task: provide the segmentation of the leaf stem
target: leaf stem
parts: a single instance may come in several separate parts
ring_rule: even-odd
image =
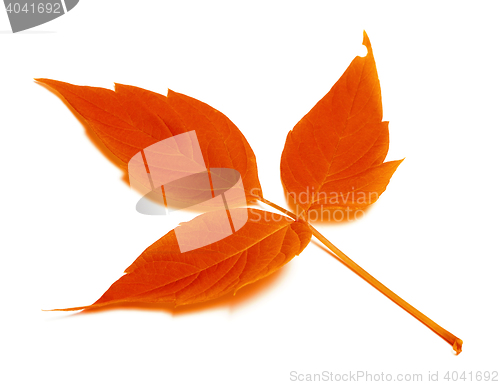
[[[306,222],[309,226],[314,236],[322,243],[347,267],[399,306],[417,319],[433,331],[451,345],[457,356],[462,350],[462,345],[463,341],[433,321],[414,307],[400,297],[372,276],[352,260],[334,245],[306,220],[302,216],[300,217],[293,213],[273,203],[262,197],[255,196],[257,199],[270,206],[278,210],[296,220],[301,220]]]

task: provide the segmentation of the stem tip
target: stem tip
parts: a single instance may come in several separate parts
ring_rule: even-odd
[[[456,353],[456,355],[459,355],[462,351],[462,347],[463,341],[461,339],[457,338],[456,339],[453,345],[453,349]]]

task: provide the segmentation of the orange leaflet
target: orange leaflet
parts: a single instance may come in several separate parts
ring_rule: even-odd
[[[384,191],[391,177],[402,160],[383,163],[388,151],[389,141],[388,122],[382,122],[382,109],[380,85],[370,42],[365,32],[363,42],[369,51],[365,57],[356,57],[341,77],[329,92],[300,120],[287,137],[281,160],[281,177],[288,196],[305,211],[317,209],[362,209],[375,202]]]
[[[217,242],[192,251],[181,253],[173,230],[168,233],[145,250],[125,272],[126,274],[117,281],[92,305],[58,310],[78,310],[97,307],[122,302],[172,303],[176,305],[190,304],[210,300],[231,292],[235,292],[242,287],[270,275],[300,253],[307,245],[311,238],[311,230],[305,222],[293,220],[281,215],[255,209],[246,209],[240,208],[233,211],[248,210],[248,222],[234,234]],[[187,223],[196,222],[193,228],[200,227],[211,221],[212,213],[205,213]]]
[[[89,126],[98,136],[109,150],[126,165],[135,154],[147,147],[162,140],[188,131],[195,130],[207,168],[233,168],[241,174],[248,201],[252,200],[250,193],[260,197],[262,193],[257,171],[256,158],[246,139],[236,126],[222,113],[200,101],[170,90],[166,96],[136,87],[119,84],[115,84],[115,91],[97,87],[79,86],[48,79],[35,79],[41,83],[46,84],[61,94],[64,99],[87,121]]]

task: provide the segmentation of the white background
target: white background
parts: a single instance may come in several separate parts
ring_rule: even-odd
[[[12,34],[5,11],[0,12],[1,257],[0,278],[0,382],[7,384],[206,384],[287,384],[296,374],[361,371],[377,374],[427,374],[439,372],[441,384],[447,371],[499,371],[499,170],[499,31],[497,2],[458,3],[334,2],[224,2],[83,0],[65,16],[22,33]],[[456,357],[447,343],[378,292],[313,243],[275,276],[211,303],[174,309],[157,306],[111,308],[77,315],[40,310],[92,304],[147,247],[176,224],[138,214],[122,173],[94,144],[82,125],[58,97],[32,80],[43,77],[79,84],[112,88],[115,81],[166,94],[169,88],[202,100],[226,114],[244,133],[256,155],[265,198],[285,206],[278,165],[287,133],[331,87],[358,53],[363,55],[362,30],[371,38],[382,89],[384,120],[390,120],[391,145],[387,160],[406,158],[379,200],[360,221],[318,227],[330,240],[365,269],[436,322],[464,340],[463,353]]]

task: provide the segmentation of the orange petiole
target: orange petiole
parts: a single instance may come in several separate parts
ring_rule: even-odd
[[[352,260],[334,245],[309,223],[308,223],[313,235],[322,243],[347,267],[399,306],[417,319],[450,344],[457,355],[462,351],[462,340],[443,328],[393,292],[379,281],[372,276]],[[271,202],[260,196],[256,196],[257,199],[278,210],[296,220],[306,221],[303,218]]]

